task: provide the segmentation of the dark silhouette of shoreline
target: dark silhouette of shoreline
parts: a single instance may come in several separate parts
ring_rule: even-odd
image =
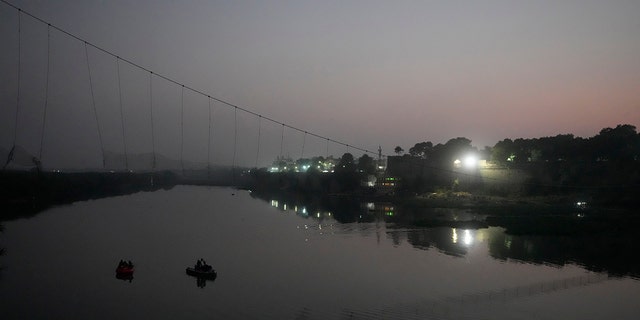
[[[74,173],[52,172],[22,171],[5,171],[0,172],[0,203],[3,209],[0,215],[0,221],[33,216],[39,212],[56,205],[68,204],[73,202],[129,194],[144,191],[153,191],[161,189],[169,189],[176,185],[178,181],[176,175],[168,171],[135,173],[127,172],[90,172]]]

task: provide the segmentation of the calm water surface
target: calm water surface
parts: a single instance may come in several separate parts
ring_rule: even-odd
[[[180,186],[173,189],[76,203],[48,210],[32,218],[4,222],[4,232],[0,234],[0,245],[7,251],[0,259],[0,316],[4,319],[122,319],[143,318],[168,319],[557,319],[638,319],[640,315],[640,280],[630,276],[611,277],[604,273],[593,272],[578,264],[527,263],[498,255],[495,247],[509,248],[513,243],[524,243],[523,251],[538,249],[505,234],[501,228],[470,230],[446,228],[423,229],[399,226],[374,217],[367,222],[337,222],[335,212],[307,212],[307,207],[253,198],[250,192],[223,188]],[[218,278],[213,281],[200,281],[185,274],[185,269],[199,258],[203,258],[217,270]],[[116,279],[114,269],[119,259],[130,259],[137,265],[132,281]]]

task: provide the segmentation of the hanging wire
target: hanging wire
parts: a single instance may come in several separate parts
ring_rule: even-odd
[[[280,151],[280,155],[281,159],[283,155],[284,137],[284,132],[285,126],[286,125],[282,124],[281,141]]]
[[[16,107],[14,133],[13,144],[6,161],[3,167],[3,171],[9,163],[13,160],[17,139],[18,126],[18,122],[20,106],[20,92],[21,60],[21,16],[22,10],[18,8],[18,44],[17,79],[17,84]]]
[[[247,109],[219,98],[216,98],[207,94],[202,91],[195,89],[169,77],[156,73],[145,67],[128,59],[120,57],[121,60],[137,68],[155,75],[160,78],[180,86],[184,86],[192,91],[201,95],[210,97],[212,99],[225,105],[255,116],[259,116],[259,114]],[[93,47],[97,50],[104,52],[104,53],[115,57],[119,56],[110,51],[87,41],[69,32],[54,25],[51,25],[51,27],[68,36]],[[3,3],[23,13],[44,24],[48,24],[48,22],[28,12],[24,11],[5,0],[0,0]],[[305,133],[305,130],[289,125],[266,116],[261,117],[276,124],[280,124],[284,127],[287,127],[301,133]],[[326,137],[310,132],[306,132],[310,135],[321,139]],[[347,146],[346,143],[331,139],[333,142],[340,145]],[[351,146],[353,148],[368,153],[373,153],[362,148]]]
[[[150,101],[151,128],[153,155],[153,162],[152,166],[155,171],[156,164],[155,140],[153,114],[152,89],[152,76],[154,72],[130,60],[122,58],[110,51],[93,44],[42,19],[4,0],[0,0],[4,4],[17,10],[18,28],[17,86],[16,105],[15,123],[13,145],[3,168],[4,170],[13,158],[17,142],[18,122],[20,111],[21,79],[21,67],[22,63],[21,58],[21,16],[24,14],[48,26],[48,30],[52,28],[76,40],[83,42],[85,47],[85,52],[87,56],[87,65],[90,72],[87,48],[87,46],[91,46],[97,50],[123,61],[143,71],[149,72],[150,85],[149,89]],[[184,86],[198,94],[208,97],[229,107],[234,107],[236,115],[238,109],[246,113],[263,118],[276,124],[282,125],[281,150],[282,156],[284,141],[284,129],[285,127],[323,139],[327,140],[327,157],[328,155],[328,146],[329,142],[344,146],[348,149],[351,148],[362,151],[366,153],[374,153],[366,149],[357,147],[303,130],[268,117],[262,116],[254,112],[247,109],[218,98],[212,97],[201,91],[194,89],[183,84],[164,75],[156,74],[156,76],[177,85]],[[94,101],[94,112],[98,126],[98,133],[102,141],[101,134]],[[101,147],[103,154],[103,168],[105,165],[104,149],[101,142]],[[235,155],[236,151],[234,146],[234,166],[235,164]],[[563,186],[547,185],[557,187],[569,187]],[[125,160],[126,158],[126,145],[125,147]],[[237,134],[237,122],[236,124],[236,136]],[[93,98],[93,87],[92,89],[92,100]],[[577,188],[579,186],[570,186]],[[125,139],[123,133],[123,140]]]
[[[237,140],[238,132],[237,113],[237,109],[238,108],[234,109],[234,146],[233,153],[232,166],[235,167],[236,156],[237,150]]]
[[[149,98],[150,104],[149,103],[150,109],[150,121],[151,125],[152,147],[152,171],[155,171],[156,167],[156,162],[155,141],[154,127],[153,114],[153,91],[152,80],[153,72],[149,70],[149,90],[150,100]]]
[[[185,173],[184,165],[184,161],[183,157],[184,153],[184,84],[181,88],[181,153],[180,157],[181,167],[183,177]]]
[[[330,139],[326,138],[326,158],[330,157],[329,156],[329,140]]]
[[[237,132],[238,127],[237,118],[237,108],[235,108],[234,111],[234,147],[233,151],[232,168],[232,174],[233,184],[236,185],[236,177],[235,173],[236,165],[237,142],[237,137],[238,133]]]
[[[42,155],[43,145],[45,133],[46,123],[46,119],[48,103],[48,98],[50,70],[50,55],[51,57],[50,48],[50,25],[48,25],[47,30],[47,64],[46,71],[45,94],[45,98],[43,114],[41,134],[40,147],[38,157],[40,164],[42,163]]]
[[[98,119],[98,116],[96,106],[92,80],[91,73],[90,63],[89,59],[87,43],[85,41],[85,54],[87,63],[87,67],[89,78],[90,89],[93,109],[98,133],[98,136],[101,148],[102,156],[103,169],[107,168],[106,167],[105,153],[100,126]]]
[[[255,166],[257,169],[258,165],[258,161],[260,152],[261,136],[261,122],[262,116],[259,115],[258,118],[258,133],[257,146],[256,157]]]
[[[123,146],[125,161],[125,168],[128,172],[129,169],[128,164],[128,157],[126,144],[125,125],[123,108],[123,104],[121,86],[120,66],[119,64],[120,58],[116,57],[117,76],[118,82],[118,89],[119,101],[121,121],[122,133]]]
[[[14,134],[14,138],[11,156],[13,156],[13,152],[15,148],[17,140],[18,124],[19,115],[20,107],[21,73],[21,9],[18,12],[18,62],[17,67],[18,71],[17,76],[17,86],[16,109],[15,119]]]
[[[211,127],[212,119],[211,102],[211,98],[212,97],[208,96],[208,132],[207,153],[207,176],[210,177],[210,156],[211,136]]]
[[[301,151],[301,155],[300,157],[301,159],[304,158],[304,152],[306,140],[307,131],[306,133],[306,130],[303,136],[303,141]]]

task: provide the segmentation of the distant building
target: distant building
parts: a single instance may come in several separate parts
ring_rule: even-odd
[[[295,162],[289,157],[282,156],[278,156],[269,169],[270,172],[287,172],[294,171],[296,166]]]
[[[376,191],[376,194],[381,195],[390,195],[395,193],[399,186],[400,178],[384,174],[379,176],[378,176],[375,182],[374,187]]]

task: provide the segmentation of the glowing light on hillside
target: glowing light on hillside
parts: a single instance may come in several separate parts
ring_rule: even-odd
[[[469,169],[473,169],[477,167],[478,161],[477,157],[474,155],[468,155],[464,158],[464,162],[463,163],[465,168]]]
[[[470,154],[465,156],[462,160],[458,159],[454,160],[453,164],[455,168],[459,168],[463,167],[467,169],[474,169],[478,167],[478,163],[479,161],[476,155],[472,154]]]

